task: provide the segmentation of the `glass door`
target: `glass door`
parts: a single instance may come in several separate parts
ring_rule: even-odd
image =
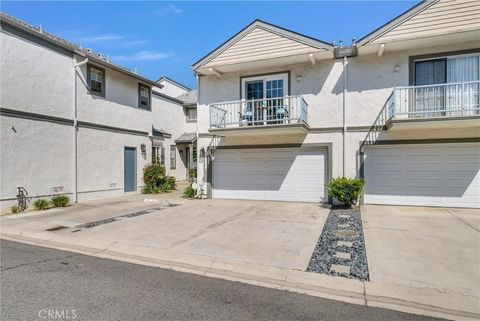
[[[262,76],[255,76],[241,79],[242,90],[241,94],[243,102],[240,113],[241,117],[240,122],[249,125],[260,125],[282,123],[289,117],[289,112],[285,97],[287,95],[288,73],[281,73]]]
[[[283,79],[278,79],[274,80],[266,80],[266,90],[267,116],[267,121],[274,124],[283,123],[284,119],[288,117],[288,109],[284,102],[284,83]]]
[[[479,65],[480,55],[471,55],[469,56],[462,56],[452,57],[447,59],[447,83],[463,83],[447,87],[446,96],[446,105],[449,115],[454,116],[479,114],[479,82],[471,83],[479,80],[479,73],[480,75]]]
[[[263,103],[262,99],[264,98],[264,84],[262,79],[258,81],[251,81],[246,83],[245,94],[246,92],[246,107],[242,113],[242,120],[249,125],[263,124],[264,119],[263,110]]]
[[[437,59],[435,60],[419,61],[415,63],[415,86],[424,86],[426,87],[415,88],[414,97],[414,103],[409,107],[413,117],[430,117],[441,116],[445,111],[445,86],[432,86],[430,85],[445,84],[446,82],[446,59]]]

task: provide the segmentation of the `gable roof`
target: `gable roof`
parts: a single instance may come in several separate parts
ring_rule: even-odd
[[[191,91],[191,88],[188,87],[166,76],[161,76],[157,81],[159,84],[163,81],[167,81],[187,91]]]
[[[269,34],[272,41],[280,41],[281,48],[288,48],[298,52],[299,53],[307,53],[315,49],[325,51],[333,51],[334,47],[333,44],[298,33],[257,19],[244,28],[208,54],[193,64],[193,70],[206,65],[216,58],[225,53],[226,53],[224,59],[219,59],[219,62],[228,62],[227,56],[235,54],[237,48],[233,48],[239,43],[243,40],[245,44],[267,34]],[[275,51],[271,46],[267,48],[269,52]],[[230,53],[226,52],[230,49]]]
[[[445,34],[453,34],[459,32],[480,29],[480,7],[477,0],[424,0],[408,10],[362,38],[357,43],[358,47],[370,44],[375,44],[402,41],[409,39],[420,38]]]

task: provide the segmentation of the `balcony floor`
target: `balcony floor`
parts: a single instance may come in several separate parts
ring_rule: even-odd
[[[395,118],[388,121],[386,125],[389,131],[405,130],[418,129],[431,129],[458,128],[465,128],[476,127],[480,129],[480,115],[472,115],[470,116],[444,117],[420,118]]]
[[[209,131],[210,133],[215,134],[226,137],[233,136],[254,136],[260,134],[307,134],[309,127],[306,123],[295,123],[293,124],[258,125],[254,126],[240,126],[221,128],[210,128]]]

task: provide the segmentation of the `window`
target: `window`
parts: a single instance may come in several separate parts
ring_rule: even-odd
[[[100,96],[105,97],[105,70],[102,68],[91,65],[87,65],[87,77],[88,83],[90,90],[91,93]]]
[[[165,166],[165,147],[161,146],[152,146],[152,163],[158,163],[163,166]]]
[[[160,164],[163,166],[165,166],[165,148],[163,145],[161,148],[160,160]]]
[[[150,87],[146,86],[142,84],[139,84],[139,108],[150,110],[151,100],[151,91]]]
[[[170,148],[170,169],[176,169],[176,145],[171,145]]]
[[[194,107],[189,107],[191,108],[186,108],[186,118],[187,122],[195,122],[197,119],[197,109]]]
[[[409,104],[410,117],[458,116],[473,113],[478,114],[479,103],[478,94],[480,90],[479,75],[480,55],[477,53],[474,54],[456,55],[450,55],[418,60],[414,60],[413,81],[416,87],[411,93]]]

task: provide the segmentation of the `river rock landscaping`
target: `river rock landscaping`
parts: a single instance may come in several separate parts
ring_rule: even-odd
[[[332,208],[329,214],[311,258],[308,266],[307,271],[364,280],[369,280],[369,276],[361,216],[359,208]]]

